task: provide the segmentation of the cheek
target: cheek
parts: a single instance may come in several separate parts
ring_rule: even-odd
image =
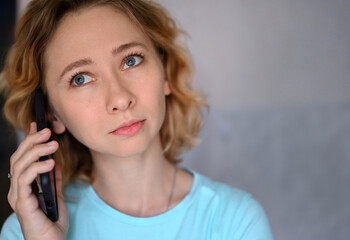
[[[138,99],[143,106],[143,101],[147,102],[149,106],[151,106],[153,110],[162,110],[158,108],[164,105],[165,98],[163,84],[159,84],[164,80],[156,80],[158,81],[153,81],[153,83],[145,85],[142,89],[139,95],[144,97]]]
[[[158,116],[159,120],[159,121],[163,122],[166,110],[166,102],[164,92],[164,90],[162,86],[158,86],[156,91],[153,93],[157,93],[152,96],[153,100],[153,101],[156,105],[154,106],[154,110],[155,108],[157,112],[155,114]]]
[[[80,135],[87,129],[92,129],[88,127],[98,120],[96,118],[97,115],[93,105],[83,105],[73,101],[69,103],[64,103],[56,109],[56,112],[62,122],[70,132],[74,135]]]

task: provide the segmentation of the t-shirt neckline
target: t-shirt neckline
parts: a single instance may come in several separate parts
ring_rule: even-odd
[[[182,169],[186,171],[193,175],[193,180],[191,188],[189,192],[176,206],[169,210],[163,213],[154,216],[146,217],[137,217],[125,214],[116,209],[113,208],[101,199],[90,184],[88,187],[87,192],[87,196],[92,202],[95,205],[106,214],[110,217],[118,221],[130,224],[137,225],[148,225],[157,224],[168,221],[180,215],[185,213],[188,208],[192,203],[195,197],[197,191],[199,176],[197,172],[184,168]]]

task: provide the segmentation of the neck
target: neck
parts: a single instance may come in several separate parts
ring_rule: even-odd
[[[156,148],[150,152],[135,156],[126,158],[106,158],[97,154],[93,154],[94,167],[93,172],[93,180],[92,185],[97,193],[107,204],[120,211],[133,216],[151,216],[159,214],[167,210],[173,187],[174,177],[176,166],[165,159],[161,149]]]

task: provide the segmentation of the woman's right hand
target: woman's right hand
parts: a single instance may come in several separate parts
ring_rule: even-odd
[[[33,192],[32,187],[33,182],[39,174],[51,171],[54,167],[55,163],[53,159],[42,161],[37,161],[40,157],[54,153],[58,148],[58,144],[55,140],[45,143],[49,138],[51,134],[50,130],[46,128],[39,132],[36,131],[36,123],[32,122],[30,126],[30,131],[28,135],[19,146],[17,150],[12,154],[10,161],[10,168],[11,180],[10,189],[8,195],[8,200],[12,208],[16,214],[21,226],[22,231],[25,238],[30,240],[35,239],[47,239],[49,240],[64,239],[68,229],[68,213],[62,192],[62,176],[60,167],[56,165],[56,181],[59,218],[56,222],[52,222],[41,209],[37,197]]]

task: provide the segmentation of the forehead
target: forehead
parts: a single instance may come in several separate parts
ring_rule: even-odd
[[[71,60],[70,58],[74,58],[92,56],[98,52],[109,51],[119,45],[134,41],[142,42],[146,45],[152,45],[151,41],[137,25],[129,19],[127,15],[121,11],[111,6],[96,6],[92,7],[84,8],[76,12],[69,13],[62,18],[57,28],[47,46],[44,56],[44,65],[48,66],[52,63],[61,60]]]

